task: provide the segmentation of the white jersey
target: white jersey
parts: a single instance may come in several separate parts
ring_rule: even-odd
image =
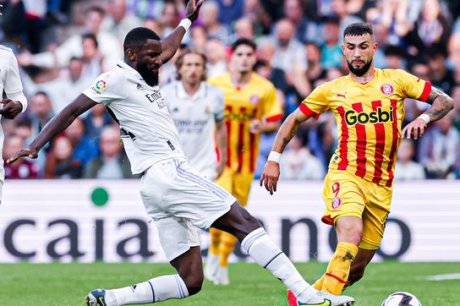
[[[119,122],[124,147],[131,164],[131,169],[134,174],[142,173],[158,161],[174,157],[185,158],[181,148],[178,133],[158,86],[151,87],[146,83],[138,72],[123,62],[119,62],[114,69],[99,76],[91,87],[82,93],[95,102],[105,104]]]
[[[216,176],[217,157],[216,152],[215,139],[214,135],[216,126],[215,122],[223,120],[224,116],[224,97],[221,90],[206,83],[202,82],[198,91],[193,96],[189,96],[184,89],[182,82],[176,81],[162,88],[162,93],[168,108],[174,120],[179,133],[181,145],[186,156],[188,157],[190,164],[202,174],[212,180],[214,180]]]
[[[23,105],[22,112],[26,111],[27,104],[27,100],[23,92],[23,87],[20,79],[18,66],[16,58],[11,49],[7,48],[3,46],[0,46],[0,94],[5,94],[8,99],[15,101],[19,101]],[[3,146],[4,138],[3,129],[0,129],[0,152],[3,152]],[[3,161],[0,164],[0,182],[3,182],[4,176]],[[4,97],[0,97],[2,101]]]

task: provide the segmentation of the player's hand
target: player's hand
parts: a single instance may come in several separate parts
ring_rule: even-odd
[[[274,191],[275,193],[277,189],[277,183],[279,179],[280,173],[280,168],[279,163],[272,161],[267,161],[260,179],[260,186],[265,186],[265,189],[270,192],[270,195],[273,195]]]
[[[13,156],[6,161],[7,164],[11,164],[17,160],[24,157],[28,157],[33,159],[37,158],[38,154],[37,150],[32,149],[28,148],[23,148],[15,153]]]
[[[23,106],[21,102],[10,100],[12,99],[5,99],[1,101],[0,100],[1,105],[2,103],[4,108],[0,109],[0,114],[4,116],[5,118],[9,119],[13,119],[20,113],[21,113]]]
[[[257,134],[261,133],[262,129],[262,125],[260,121],[261,120],[253,119],[250,123],[250,127],[249,129],[251,134]]]
[[[186,7],[186,18],[193,22],[197,19],[199,12],[199,11],[201,7],[204,2],[204,0],[189,0]]]
[[[33,59],[33,54],[28,51],[24,51],[16,56],[18,63],[21,66],[27,66],[25,67],[32,65]]]
[[[417,118],[411,122],[403,129],[402,133],[402,137],[405,138],[410,139],[413,137],[415,140],[422,136],[427,126],[426,122],[424,120]]]

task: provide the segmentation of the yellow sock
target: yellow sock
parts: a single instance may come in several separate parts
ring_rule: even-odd
[[[227,267],[228,265],[228,261],[229,257],[232,253],[237,242],[237,238],[230,234],[226,232],[222,232],[221,237],[221,241],[219,251],[220,258],[219,261],[219,265],[222,267]]]
[[[322,291],[337,295],[341,294],[348,280],[351,264],[355,257],[358,252],[358,247],[351,243],[343,242],[339,242],[337,246],[334,254],[328,265],[324,278],[322,287]]]
[[[324,280],[325,275],[323,274],[312,286],[317,290],[322,290],[322,288]]]
[[[223,231],[216,229],[211,227],[209,231],[210,233],[210,244],[208,252],[213,255],[219,255],[219,249],[221,238],[221,233],[223,233]]]

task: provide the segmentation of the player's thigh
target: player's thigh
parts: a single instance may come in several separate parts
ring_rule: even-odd
[[[363,212],[365,207],[365,197],[362,190],[360,179],[344,171],[330,170],[326,176],[324,181],[323,198],[326,208],[322,218],[322,221],[328,224],[334,224],[337,219],[344,216],[355,216],[361,218]]]
[[[191,247],[200,246],[200,242],[198,230],[189,219],[171,216],[159,219],[154,219],[154,222],[157,228],[161,245],[167,258],[171,262],[183,254],[189,251]]]
[[[392,189],[384,186],[377,185],[369,181],[366,188],[368,190],[366,208],[363,213],[363,238],[359,248],[371,250],[377,250],[379,247],[383,238],[385,223],[389,214],[392,196]]]

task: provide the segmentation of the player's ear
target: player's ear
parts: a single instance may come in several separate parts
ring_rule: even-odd
[[[137,55],[135,51],[133,49],[129,48],[126,51],[126,55],[129,60],[133,62],[137,61]]]

